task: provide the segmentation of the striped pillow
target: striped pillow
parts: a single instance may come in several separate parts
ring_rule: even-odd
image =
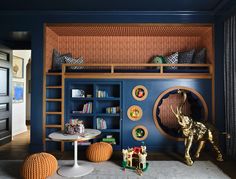
[[[65,57],[65,60],[66,64],[83,64],[84,62],[82,55],[81,57],[77,58],[78,59],[70,57]],[[82,69],[85,67],[79,66],[71,66],[69,67],[67,68],[69,69],[73,69],[71,70],[78,69]]]

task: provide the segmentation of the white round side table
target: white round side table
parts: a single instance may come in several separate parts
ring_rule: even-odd
[[[93,129],[85,129],[85,133],[82,135],[75,134],[75,135],[64,134],[63,132],[54,132],[50,134],[49,135],[48,137],[54,141],[61,141],[70,142],[74,142],[74,165],[72,166],[63,166],[58,169],[58,174],[65,177],[80,177],[88,174],[92,172],[94,168],[88,165],[78,165],[77,161],[78,151],[78,142],[86,141],[97,137],[101,133],[99,130]]]

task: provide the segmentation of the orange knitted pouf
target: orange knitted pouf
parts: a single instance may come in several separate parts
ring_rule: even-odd
[[[113,150],[112,146],[110,146],[112,145],[104,142],[98,142],[93,144],[92,144],[88,147],[86,151],[86,155],[87,159],[93,162],[100,162],[104,161],[109,160],[112,154]]]
[[[24,160],[21,172],[22,177],[25,179],[46,179],[46,177],[52,176],[56,171],[58,167],[58,163],[56,159],[53,155],[46,153],[39,153],[28,156],[25,160]]]

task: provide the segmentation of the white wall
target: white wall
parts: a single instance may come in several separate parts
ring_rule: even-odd
[[[26,120],[26,67],[28,62],[31,57],[31,50],[13,50],[13,55],[24,59],[24,78],[21,79],[17,78],[13,78],[12,81],[23,82],[24,82],[24,94],[23,98],[24,98],[22,103],[12,103],[12,134],[13,136],[21,133],[27,131]]]

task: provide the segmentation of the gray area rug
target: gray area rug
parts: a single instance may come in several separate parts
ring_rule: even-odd
[[[85,161],[79,161],[78,164],[88,164],[94,166],[94,171],[90,174],[79,178],[88,179],[140,179],[138,178],[147,179],[229,179],[229,177],[225,174],[215,165],[209,161],[195,161],[192,167],[190,167],[178,161],[149,161],[149,166],[148,171],[144,172],[143,176],[138,176],[134,171],[126,169],[125,172],[121,170],[120,163],[116,163],[111,161],[99,163],[93,163]],[[19,172],[22,161],[14,161],[0,160],[0,179],[17,179],[21,177]],[[62,160],[64,161],[59,161],[59,165],[72,165],[74,161],[70,160]],[[56,174],[48,179],[60,179],[65,178]]]

